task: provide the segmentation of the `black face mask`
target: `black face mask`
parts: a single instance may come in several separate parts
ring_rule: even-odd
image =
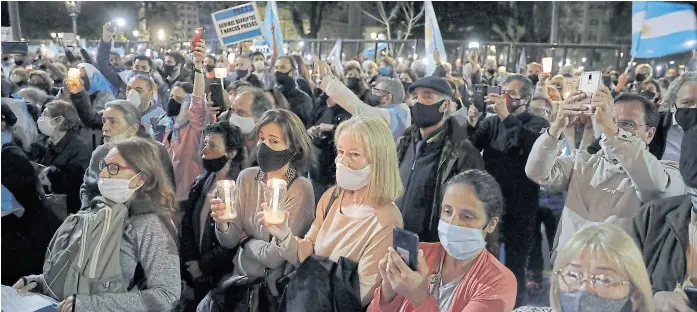
[[[208,159],[202,158],[202,161],[204,169],[209,172],[217,172],[223,169],[227,163],[229,158],[225,155],[222,156],[216,159]]]
[[[177,101],[173,98],[171,98],[168,103],[166,109],[166,113],[168,117],[173,117],[179,115],[181,108],[181,103]]]
[[[682,127],[684,131],[688,131],[691,128],[697,125],[697,108],[677,108],[675,114],[675,118],[678,124]]]
[[[615,300],[603,298],[599,296],[580,291],[575,292],[560,292],[559,296],[561,309],[562,312],[632,312],[632,301],[627,297]]]
[[[488,69],[487,71],[490,75],[494,75],[496,71],[496,69]]]
[[[291,149],[287,149],[280,151],[275,151],[269,147],[264,143],[260,143],[258,149],[257,157],[257,161],[259,165],[261,170],[266,173],[275,171],[280,169],[291,161],[295,154],[296,153],[290,150]]]
[[[175,65],[164,65],[164,72],[166,76],[170,76],[171,74],[175,72]]]
[[[617,86],[618,82],[618,80],[617,79],[613,79],[612,81],[613,85]]]
[[[381,105],[381,97],[372,94],[368,96],[366,100],[369,105],[373,107],[375,107]]]
[[[694,126],[694,119],[693,121],[693,125],[690,129],[686,129],[682,141],[679,163],[679,170],[686,186],[693,188],[697,188],[697,143],[697,126]],[[690,109],[694,111],[697,111],[697,109]]]
[[[637,82],[641,82],[645,80],[646,79],[646,75],[642,73],[638,73],[640,74],[636,74],[635,79]]]
[[[295,81],[293,77],[289,76],[289,73],[287,73],[277,72],[279,71],[275,72],[275,79],[277,83],[277,84],[283,92],[287,92],[291,90],[295,87]]]
[[[245,77],[249,74],[249,70],[239,70],[239,69],[234,72],[236,72],[237,80],[240,80]]]
[[[420,128],[427,128],[435,125],[440,122],[443,118],[445,112],[440,112],[440,108],[445,101],[441,101],[432,105],[426,105],[418,102],[411,108],[412,112],[413,123]]]
[[[532,81],[533,85],[533,86],[537,85],[538,81],[539,83],[539,79],[538,75],[529,75],[528,78]]]
[[[360,78],[351,77],[346,79],[346,86],[350,89],[355,90],[359,88],[360,86]]]
[[[89,78],[85,76],[81,77],[81,79],[83,84],[83,88],[86,90],[89,90],[90,88],[91,87]]]
[[[22,59],[15,59],[15,61],[14,61],[16,66],[22,66],[24,64],[24,60]]]
[[[47,84],[43,83],[35,84],[31,84],[31,83],[27,85],[44,91],[48,91],[48,87]]]
[[[654,101],[654,97],[656,96],[656,93],[649,91],[641,91],[639,94],[647,99],[651,101]]]
[[[214,72],[215,66],[216,65],[208,64],[210,65],[206,65],[206,71],[209,72]]]

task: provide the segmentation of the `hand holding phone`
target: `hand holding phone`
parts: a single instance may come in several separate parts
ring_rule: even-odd
[[[685,286],[684,285],[683,290],[688,298],[688,303],[690,307],[694,309],[697,308],[697,287]]]
[[[194,51],[202,38],[204,33],[204,28],[203,28],[200,27],[195,30],[195,34],[193,39],[191,43],[191,50]]]
[[[418,267],[418,245],[419,239],[418,235],[409,231],[397,227],[393,227],[393,247],[402,258],[405,262],[413,271],[417,271]]]
[[[210,88],[211,99],[213,102],[213,107],[224,107],[224,100],[223,89],[222,84],[218,83],[211,83]]]
[[[601,85],[602,81],[602,72],[598,71],[593,71],[591,72],[583,72],[581,76],[581,80],[579,86],[579,90],[586,93],[587,97],[578,103],[582,105],[587,108],[584,114],[591,115],[595,112],[592,106],[592,98],[595,93]]]

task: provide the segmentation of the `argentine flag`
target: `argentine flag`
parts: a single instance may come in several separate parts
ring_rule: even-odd
[[[338,73],[343,73],[344,71],[341,58],[342,44],[342,40],[338,39],[336,43],[332,50],[330,52],[327,58],[331,64]]]
[[[262,32],[264,38],[269,49],[269,53],[272,53],[272,46],[273,42],[272,40],[272,36],[276,37],[278,52],[278,56],[284,56],[283,36],[282,35],[280,21],[279,23],[278,10],[276,1],[267,1],[264,17]],[[275,31],[272,35],[272,22],[275,27]]]
[[[438,49],[442,61],[447,59],[445,50],[441,34],[433,7],[432,2],[428,0],[424,1],[425,12],[425,51],[426,53],[424,57],[426,68],[426,75],[432,75],[435,70],[436,65],[433,59],[433,50]]]
[[[697,48],[697,18],[691,5],[680,3],[641,1],[632,3],[632,56],[636,58],[654,58],[683,52]]]

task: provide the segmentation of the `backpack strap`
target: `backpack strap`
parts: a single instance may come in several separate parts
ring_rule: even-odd
[[[325,209],[323,218],[323,222],[325,220],[328,214],[328,213],[338,196],[337,187],[335,187],[335,188],[333,191],[328,204]]]

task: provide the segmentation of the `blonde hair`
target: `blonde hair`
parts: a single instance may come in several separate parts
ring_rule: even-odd
[[[395,152],[396,146],[392,135],[388,125],[383,119],[376,117],[355,116],[350,119],[343,122],[338,126],[335,132],[335,142],[337,142],[341,134],[345,132],[353,136],[357,142],[365,152],[365,155],[371,167],[371,171],[370,182],[367,186],[366,201],[381,206],[394,202],[403,192],[402,182],[400,177],[397,156]]]
[[[546,88],[547,96],[549,100],[555,102],[559,102],[563,100],[561,94],[557,88],[556,90],[556,87],[548,85]]]
[[[553,272],[560,270],[585,251],[590,251],[594,255],[603,254],[608,258],[620,274],[628,278],[630,285],[630,298],[638,307],[637,312],[654,312],[653,294],[645,264],[640,251],[630,236],[617,226],[603,223],[586,227],[575,233],[561,250],[554,264]],[[559,277],[553,276],[550,282],[550,303],[553,311],[561,311],[559,298],[560,292],[560,284]]]

